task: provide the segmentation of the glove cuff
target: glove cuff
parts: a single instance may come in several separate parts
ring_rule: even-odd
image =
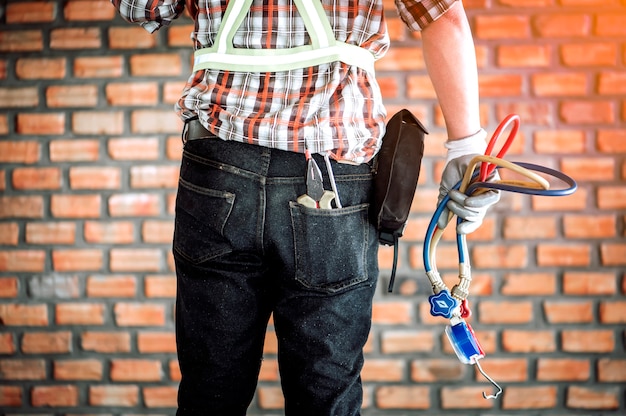
[[[486,140],[487,136],[487,132],[482,127],[479,131],[467,137],[456,140],[447,140],[444,145],[447,150],[446,164],[452,160],[458,157],[470,154],[484,154],[487,146]]]

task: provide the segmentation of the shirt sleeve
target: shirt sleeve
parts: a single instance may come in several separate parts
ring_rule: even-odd
[[[185,4],[185,0],[110,0],[113,5],[118,11],[122,18],[129,22],[139,24],[150,33],[152,33],[164,26],[168,25],[182,13]]]
[[[396,6],[400,16],[406,25],[413,31],[419,31],[424,29],[431,23],[443,15],[457,0],[395,0]]]

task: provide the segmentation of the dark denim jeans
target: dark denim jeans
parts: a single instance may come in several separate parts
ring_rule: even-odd
[[[363,362],[362,349],[368,337],[371,323],[372,301],[378,275],[376,230],[367,217],[373,176],[368,164],[356,166],[331,162],[343,209],[324,210],[308,208],[295,202],[297,197],[306,192],[305,179],[306,164],[304,155],[211,138],[190,141],[185,144],[177,199],[175,231],[173,248],[177,274],[176,335],[182,379],[180,384],[178,416],[197,415],[244,415],[254,395],[261,363],[266,326],[272,313],[278,341],[278,359],[287,415],[344,416],[359,415],[362,399],[360,372]],[[323,158],[318,163],[325,179],[325,189],[331,189]]]

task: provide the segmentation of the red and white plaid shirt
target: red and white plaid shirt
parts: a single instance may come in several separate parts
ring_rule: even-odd
[[[383,133],[386,114],[379,88],[374,75],[360,68],[339,61],[307,68],[276,72],[244,72],[217,70],[200,70],[191,75],[175,108],[183,119],[198,117],[204,126],[220,138],[297,152],[308,150],[312,153],[330,152],[335,159],[361,163],[369,161],[376,153]],[[185,5],[196,20],[192,37],[196,50],[213,44],[226,7],[226,0],[111,0],[124,19],[138,23],[151,32],[169,24],[183,12]],[[280,49],[310,44],[310,38],[292,0],[254,0],[249,13],[233,39],[234,47],[257,49],[262,48]],[[367,49],[377,58],[382,57],[390,45],[381,0],[305,0],[321,1],[337,40]],[[395,0],[400,17],[413,30],[421,30],[448,10],[456,0]]]

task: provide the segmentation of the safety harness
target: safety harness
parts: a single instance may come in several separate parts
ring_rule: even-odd
[[[374,63],[376,59],[373,53],[361,47],[336,40],[331,26],[320,1],[316,0],[294,0],[295,5],[302,19],[311,40],[311,44],[288,48],[276,49],[261,48],[255,49],[234,47],[233,42],[235,34],[248,13],[253,0],[229,0],[224,15],[214,42],[212,46],[196,50],[194,54],[194,71],[208,69],[227,70],[247,72],[272,72],[293,70],[338,61],[361,68],[374,75]]]

